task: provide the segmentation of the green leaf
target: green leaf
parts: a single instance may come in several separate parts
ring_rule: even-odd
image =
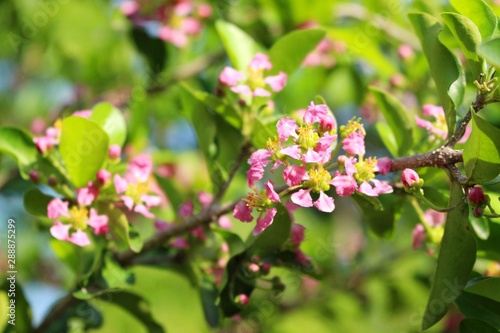
[[[158,38],[151,37],[145,30],[144,28],[138,27],[133,27],[131,31],[131,37],[140,53],[142,53],[146,59],[152,73],[157,74],[161,72],[165,66],[166,62],[167,54],[166,49],[165,42]]]
[[[460,295],[466,284],[476,259],[476,242],[468,227],[468,203],[462,200],[463,194],[461,185],[454,180],[451,185],[450,198],[449,207],[458,203],[457,207],[448,213],[444,233],[442,240],[436,268],[431,288],[431,293],[426,308],[422,323],[422,329],[425,330],[431,327],[439,321],[447,313],[449,305]]]
[[[165,331],[161,325],[153,318],[151,308],[148,302],[140,296],[127,291],[119,291],[105,294],[99,297],[104,301],[117,305],[125,310],[144,325],[149,333],[164,333]]]
[[[469,281],[465,289],[466,292],[473,294],[479,295],[493,300],[500,303],[500,277],[480,277],[473,280]]]
[[[69,332],[74,330],[87,331],[90,329],[95,329],[100,327],[103,322],[103,317],[99,310],[87,302],[81,300],[78,300],[71,302],[70,307],[66,306],[61,314],[56,318],[51,323],[44,332]],[[60,307],[63,300],[62,298],[52,306],[54,307]]]
[[[472,227],[477,237],[483,240],[487,240],[489,238],[490,234],[490,228],[489,221],[487,218],[483,217],[475,217],[472,210],[469,210],[469,220]]]
[[[464,318],[460,323],[459,328],[459,332],[462,333],[498,333],[499,331],[492,326],[485,322],[481,320],[469,318]]]
[[[479,30],[483,39],[486,39],[494,34],[497,26],[497,18],[494,12],[491,8],[485,1],[481,0],[450,0],[450,2],[455,9],[461,14],[467,17],[475,23]]]
[[[439,39],[438,35],[442,28],[437,19],[428,14],[422,13],[410,13],[409,18],[420,40],[422,47],[430,68],[430,74],[435,82],[441,104],[445,112],[448,131],[448,135],[454,134],[456,121],[456,110],[462,102],[465,88],[465,77],[461,66],[453,53],[444,46]]]
[[[200,294],[202,306],[205,318],[210,327],[215,328],[219,326],[220,317],[219,310],[216,304],[216,301],[218,297],[218,290],[215,284],[210,279],[203,275],[203,277],[200,288]]]
[[[175,212],[177,212],[181,204],[185,202],[185,197],[182,191],[173,179],[165,178],[155,174],[155,178],[158,184],[167,197]]]
[[[94,106],[90,119],[96,123],[108,134],[109,140],[110,145],[116,144],[120,146],[124,144],[126,137],[127,132],[126,123],[124,118],[122,112],[111,104],[107,102],[102,102]]]
[[[29,172],[28,167],[36,162],[38,153],[36,147],[30,134],[16,127],[4,126],[6,127],[0,127],[0,153],[5,153],[15,159],[19,167],[21,174],[25,179],[28,178]]]
[[[122,251],[130,249],[137,253],[142,249],[143,241],[140,235],[133,225],[130,225],[128,221],[126,216],[117,208],[111,204],[109,205],[100,207],[100,211],[108,216],[109,220],[108,224],[110,233],[112,238],[115,242],[117,246],[119,251]]]
[[[252,123],[253,126],[252,130],[251,141],[253,145],[258,148],[265,148],[266,144],[269,139],[273,139],[277,134],[271,130],[276,128],[274,123],[272,123],[265,125],[258,119],[254,119]]]
[[[382,195],[377,198],[364,195],[364,194],[357,193],[351,197],[358,206],[361,211],[363,217],[363,221],[367,223],[371,231],[380,237],[391,237],[394,230],[395,216],[397,212],[402,206],[401,201],[401,197],[390,195]]]
[[[227,230],[219,228],[216,228],[214,231],[221,236],[228,245],[229,249],[229,253],[231,257],[241,253],[245,250],[245,245],[240,237],[236,234]]]
[[[398,155],[393,157],[399,157],[404,155],[412,148],[413,142],[413,128],[415,127],[414,120],[409,117],[404,107],[393,95],[374,87],[370,87],[370,90],[375,97],[379,108],[384,116],[396,140],[398,149],[397,150]]]
[[[99,125],[92,121],[81,117],[71,116],[63,120],[62,130],[60,142],[60,150],[64,162],[72,182],[77,188],[86,186],[89,181],[93,181],[96,177],[96,173],[100,170],[108,155],[108,147],[109,139],[107,134],[103,131]]]
[[[455,37],[465,55],[467,59],[478,61],[478,57],[476,51],[477,46],[481,43],[482,40],[481,35],[476,25],[468,18],[462,15],[454,13],[442,13],[441,15],[444,21]]]
[[[228,22],[218,20],[215,25],[217,31],[227,52],[232,64],[235,69],[242,71],[246,69],[250,62],[257,52],[263,52],[265,49],[261,46],[250,36],[245,32],[236,26]]]
[[[24,206],[27,212],[32,215],[39,217],[47,217],[47,207],[50,201],[54,198],[43,193],[37,188],[34,188],[27,191],[24,195]]]
[[[383,122],[376,122],[374,125],[376,130],[384,145],[389,152],[393,157],[398,155],[398,149],[396,141],[396,139],[393,134],[388,124],[387,124]]]
[[[278,210],[275,216],[272,224],[259,234],[256,236],[251,235],[247,242],[248,246],[246,251],[251,255],[257,254],[262,257],[273,254],[280,251],[285,242],[290,238],[291,228],[291,221],[289,213],[283,205],[279,204],[277,206]]]
[[[134,284],[135,280],[135,276],[130,270],[122,268],[112,257],[109,252],[104,258],[104,265],[102,269],[102,276],[106,283],[109,288],[126,288]]]
[[[324,37],[326,33],[324,30],[316,29],[308,29],[306,30],[296,30],[283,36],[275,42],[269,51],[270,60],[273,66],[271,73],[272,75],[281,71],[285,72],[289,77],[299,68],[306,57],[317,45]]]
[[[478,54],[486,60],[490,64],[500,69],[500,38],[494,38],[496,39],[485,40],[478,48]]]
[[[467,292],[465,292],[455,301],[462,313],[466,317],[484,321],[492,326],[497,330],[500,330],[500,303],[488,298]]]
[[[500,174],[500,130],[490,124],[480,117],[474,112],[472,112],[472,132],[464,147],[463,156],[466,174],[470,182],[475,183],[483,183],[493,179]]]
[[[95,256],[95,244],[92,243],[91,245],[84,247],[80,247],[70,242],[64,241],[59,240],[51,237],[50,242],[50,246],[56,257],[69,267],[77,276],[85,274],[92,268],[93,260]]]
[[[12,276],[7,272],[3,277],[0,287],[0,294],[4,294],[6,299],[8,302],[0,311],[2,321],[13,321],[15,325],[8,324],[6,329],[2,332],[12,332],[27,333],[32,332],[31,321],[32,323],[32,311],[21,286],[15,279],[8,279]],[[12,290],[12,282],[14,285],[14,294]],[[14,313],[10,312],[13,308]]]

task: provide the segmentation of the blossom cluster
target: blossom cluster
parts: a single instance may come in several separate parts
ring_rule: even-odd
[[[423,115],[431,120],[427,120],[418,116],[415,116],[416,124],[419,127],[426,129],[429,135],[430,141],[434,141],[438,139],[446,139],[448,133],[446,120],[444,111],[442,107],[431,104],[424,104],[422,107]],[[467,140],[470,135],[471,131],[470,125],[467,125],[464,135],[458,143],[463,143]]]
[[[159,38],[180,48],[187,46],[189,42],[189,38],[198,35],[202,29],[204,21],[212,15],[212,7],[207,3],[199,3],[189,0],[168,1],[158,6],[153,6],[148,1],[134,0],[127,0],[121,4],[120,8],[123,14],[127,16],[135,25],[144,26],[151,22],[159,22],[160,26],[157,33]]]
[[[315,105],[312,101],[300,121],[286,117],[277,122],[277,138],[268,141],[265,149],[259,149],[252,154],[248,160],[250,168],[247,172],[247,183],[251,190],[247,197],[236,205],[232,216],[244,222],[253,221],[252,211],[256,210],[259,214],[254,234],[260,233],[272,223],[277,211],[276,205],[287,192],[293,192],[290,199],[294,204],[304,207],[315,207],[322,212],[332,212],[335,207],[334,200],[328,193],[332,184],[339,196],[349,196],[357,192],[372,196],[392,192],[392,187],[374,177],[376,172],[384,174],[390,171],[390,163],[389,159],[364,158],[365,152],[364,138],[365,132],[362,126],[356,118],[340,128],[341,145],[346,154],[338,156],[337,163],[333,159],[333,150],[338,151],[337,142],[338,137],[336,120],[325,104]],[[269,164],[273,164],[269,171],[273,172],[283,165],[282,177],[289,189],[277,194],[271,179],[266,181],[262,190],[257,189],[257,182],[264,178],[265,170]],[[333,167],[339,167],[332,175]]]
[[[221,87],[229,90],[239,95],[247,104],[251,104],[251,97],[271,97],[271,92],[280,92],[284,87],[287,80],[287,76],[284,72],[280,72],[276,75],[272,76],[264,76],[264,72],[272,69],[272,65],[267,55],[258,52],[251,60],[248,66],[246,74],[231,67],[225,67],[219,76],[218,80]]]

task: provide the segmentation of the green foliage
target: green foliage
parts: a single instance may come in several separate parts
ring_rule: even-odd
[[[109,140],[109,145],[117,144],[121,147],[124,143],[126,138],[126,125],[125,120],[120,110],[116,108],[109,103],[105,102],[101,102],[93,107],[92,112],[90,119],[96,123],[108,134]]]
[[[500,48],[500,38],[495,38],[493,39],[487,40],[482,43],[478,48],[477,51],[480,56],[484,57],[485,60],[489,63],[497,68],[500,68],[500,58],[499,54]]]
[[[0,298],[5,298],[5,303],[2,302],[2,307],[0,311],[1,316],[12,323],[6,323],[5,331],[4,329],[3,332],[14,332],[13,328],[15,328],[15,332],[26,333],[31,332],[32,311],[24,293],[23,289],[20,284],[16,282],[16,274],[11,274],[7,272],[0,286]],[[13,275],[15,279],[11,279]]]
[[[448,311],[448,307],[462,292],[466,284],[476,259],[476,251],[477,247],[476,242],[468,227],[468,205],[463,199],[462,186],[456,181],[452,181],[449,205],[458,205],[454,209],[449,212],[447,216],[444,234],[441,242],[441,246],[438,257],[437,265],[432,283],[431,292],[422,323],[422,329],[425,330],[431,327],[439,321]]]
[[[29,134],[22,130],[15,127],[6,127],[0,127],[0,152],[7,154],[14,158],[18,164],[20,171],[24,178],[28,178],[29,172],[27,168],[36,162],[38,153],[32,138]]]
[[[449,136],[455,131],[456,117],[456,110],[460,105],[463,99],[465,84],[465,77],[462,69],[453,53],[444,46],[439,39],[439,34],[442,28],[439,22],[433,17],[424,13],[410,13],[409,18],[419,38],[430,69],[430,73],[435,83],[439,97],[440,102],[445,112]]]
[[[47,207],[49,202],[54,198],[43,193],[39,189],[35,189],[31,189],[24,194],[24,205],[28,213],[38,217],[47,217]]]
[[[143,241],[140,235],[136,229],[133,225],[129,224],[127,218],[123,212],[117,208],[111,205],[107,206],[102,206],[101,211],[108,216],[109,222],[108,221],[109,229],[112,238],[119,250],[125,250],[130,248],[133,252],[138,252],[142,249]]]
[[[413,142],[413,136],[414,120],[409,117],[401,103],[392,95],[374,87],[371,87],[370,90],[374,95],[378,105],[391,130],[397,144],[397,153],[396,157],[404,156],[412,148]]]
[[[496,128],[472,112],[472,133],[465,145],[463,155],[466,173],[471,183],[482,183],[493,179],[500,174],[500,130]]]
[[[471,294],[474,294],[488,298],[500,303],[500,278],[496,277],[479,277],[468,282],[467,287],[466,285],[465,291]]]
[[[451,4],[458,12],[472,20],[478,28],[480,32],[483,39],[488,38],[496,33],[497,29],[497,18],[495,14],[489,5],[485,1],[481,0],[475,0],[471,1],[463,0],[450,0]]]
[[[96,173],[100,170],[108,155],[109,138],[105,131],[96,123],[81,117],[72,116],[67,118],[63,122],[60,143],[60,149],[64,163],[69,174],[72,182],[77,187],[82,187],[86,186],[88,182],[94,180]]]
[[[139,52],[145,57],[149,67],[149,69],[154,75],[161,73],[165,66],[167,58],[167,54],[166,47],[163,41],[158,38],[152,37],[148,33],[144,28],[140,27],[133,27],[130,32],[131,37]]]
[[[494,327],[497,331],[500,330],[500,302],[495,301],[489,298],[488,298],[467,292],[464,292],[456,301],[457,304],[461,311],[466,317],[482,321]],[[487,327],[489,325],[484,325]]]
[[[499,331],[492,326],[481,320],[476,319],[466,318],[467,319],[463,319],[460,323],[460,333],[473,333],[477,332],[488,333],[496,333]]]

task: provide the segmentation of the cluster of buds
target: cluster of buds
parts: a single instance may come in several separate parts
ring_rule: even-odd
[[[183,0],[169,1],[159,6],[152,6],[148,1],[134,0],[129,0],[122,3],[120,7],[123,14],[127,16],[134,24],[140,26],[152,21],[161,23],[158,33],[159,38],[176,46],[182,48],[188,45],[190,37],[198,35],[202,29],[204,21],[212,15],[212,7],[207,3],[199,3],[189,0]]]
[[[272,69],[272,65],[267,55],[258,52],[249,63],[246,74],[231,67],[225,67],[219,76],[218,80],[222,89],[219,91],[222,93],[229,91],[236,93],[240,101],[247,105],[251,105],[254,98],[269,98],[273,92],[280,92],[284,87],[287,80],[287,75],[283,72],[273,76],[264,76],[264,72]]]
[[[248,161],[250,168],[247,172],[247,184],[252,189],[247,198],[239,202],[232,213],[234,217],[244,222],[253,221],[252,211],[256,210],[259,215],[254,233],[258,234],[271,224],[277,212],[276,203],[281,202],[281,197],[289,192],[294,192],[291,196],[291,201],[298,206],[307,207],[315,207],[322,212],[332,212],[335,207],[333,198],[327,194],[332,184],[339,196],[348,196],[358,192],[371,196],[392,192],[392,187],[382,181],[375,179],[375,172],[387,173],[390,169],[389,161],[383,158],[383,163],[378,163],[376,158],[364,159],[364,130],[359,121],[354,120],[341,127],[342,146],[347,154],[339,157],[339,168],[333,176],[330,169],[337,165],[331,161],[338,136],[336,121],[326,105],[312,103],[304,113],[301,124],[289,117],[280,119],[277,124],[277,137],[268,141],[265,149],[259,149],[252,154]],[[273,164],[270,170],[272,172],[284,165],[283,179],[290,188],[279,194],[275,191],[273,182],[269,180],[265,182],[264,189],[259,190],[256,183],[264,177],[265,169],[269,164]]]
[[[489,204],[489,200],[490,202],[489,196],[485,195],[485,194],[482,188],[478,187],[474,187],[469,190],[468,199],[470,204],[473,211],[473,215],[478,218],[483,216],[484,212],[484,210]]]

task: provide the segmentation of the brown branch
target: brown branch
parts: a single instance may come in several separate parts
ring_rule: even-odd
[[[393,159],[391,162],[391,171],[399,171],[408,168],[414,169],[424,167],[431,167],[444,168],[450,165],[458,163],[463,161],[463,156],[461,150],[455,150],[449,147],[443,146],[431,152],[409,156]]]

